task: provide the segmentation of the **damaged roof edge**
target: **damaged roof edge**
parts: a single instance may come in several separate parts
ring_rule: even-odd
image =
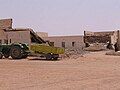
[[[37,43],[45,43],[45,41],[40,37],[30,28],[12,28],[13,19],[11,18],[7,19],[0,19],[0,29],[4,30],[6,32],[11,32],[24,31],[30,31],[30,33],[34,39]]]
[[[11,32],[24,31],[30,31],[30,33],[35,39],[37,44],[38,43],[47,43],[32,30],[34,29],[28,28],[15,28],[13,29],[3,29],[7,32]]]
[[[29,29],[31,34],[36,38],[36,41],[37,39],[39,43],[46,43],[43,39],[36,34],[32,29]]]

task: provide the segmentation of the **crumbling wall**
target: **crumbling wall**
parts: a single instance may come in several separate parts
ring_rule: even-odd
[[[84,36],[94,36],[94,32],[88,31],[84,31]]]
[[[118,43],[116,44],[118,44],[118,48],[120,52],[120,30],[117,31],[118,37],[118,41],[117,39]]]
[[[114,31],[114,33],[111,37],[111,44],[113,44],[113,45],[117,42],[118,38],[118,31]]]
[[[13,29],[12,26],[12,19],[4,19],[0,20],[0,45],[2,43],[3,45],[5,41],[6,42],[9,44],[10,43],[25,43],[29,45],[33,42],[31,41],[35,41],[32,43],[45,43],[45,41],[40,37],[31,29],[28,28],[24,29],[20,28],[22,29],[18,28],[19,29]]]
[[[12,19],[1,19],[0,22],[0,29],[12,29]]]
[[[108,43],[106,42],[111,41],[111,37],[109,36],[85,36],[84,39],[85,43]]]
[[[110,36],[114,34],[114,31],[110,31],[108,32],[94,32],[94,35],[97,36]]]
[[[109,41],[111,43],[112,43],[116,42],[117,36],[116,32],[115,31],[105,32],[91,32],[93,33],[86,31],[84,31],[84,42],[87,43],[97,43],[95,42],[100,43],[107,43]]]

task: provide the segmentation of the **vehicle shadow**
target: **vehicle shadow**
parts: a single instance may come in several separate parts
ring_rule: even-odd
[[[46,58],[36,57],[31,57],[33,58],[28,58],[29,61],[60,61],[60,59],[56,60],[52,59],[54,60],[47,60]]]

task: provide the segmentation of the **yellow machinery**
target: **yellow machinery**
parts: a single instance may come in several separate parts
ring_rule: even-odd
[[[34,53],[38,53],[45,57],[47,58],[45,59],[52,60],[52,59],[57,60],[59,58],[59,54],[62,54],[66,51],[62,48],[51,46],[44,44],[33,44],[32,46],[31,44],[30,50],[34,52]]]

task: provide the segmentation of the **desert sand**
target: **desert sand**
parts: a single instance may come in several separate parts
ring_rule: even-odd
[[[0,90],[120,90],[120,56],[113,56],[105,55],[105,51],[101,51],[103,52],[92,52],[85,55],[76,59],[64,59],[57,61],[51,61],[36,59],[31,59],[31,58],[19,60],[5,59],[0,60]]]

